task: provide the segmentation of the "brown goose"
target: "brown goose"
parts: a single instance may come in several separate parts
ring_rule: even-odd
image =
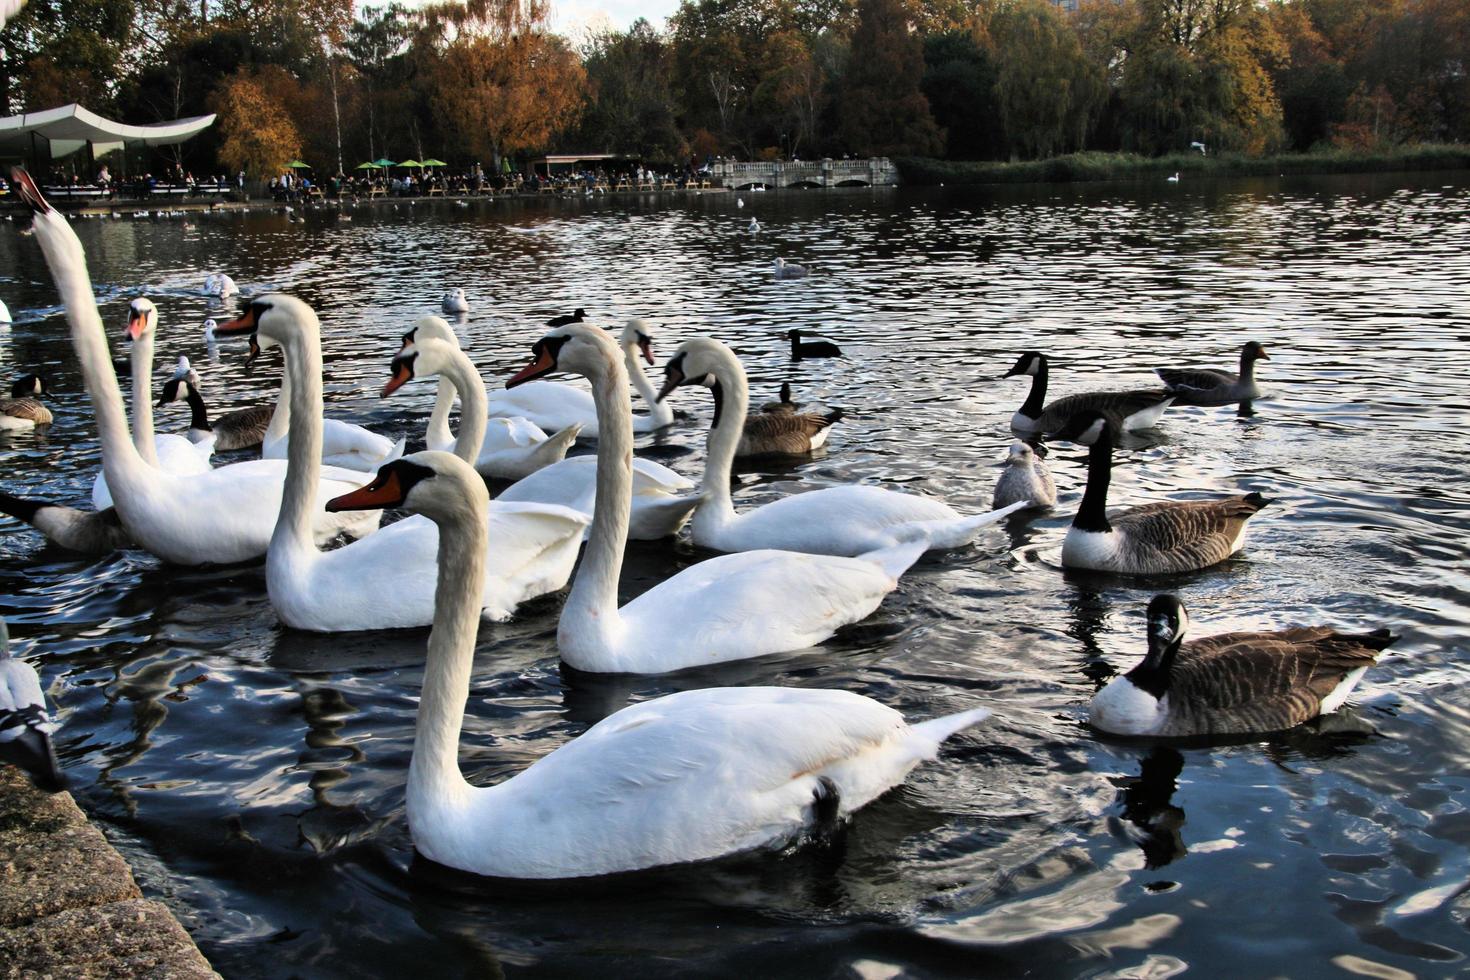
[[[1087,392],[1070,395],[1045,403],[1049,374],[1047,355],[1033,351],[1021,354],[1014,366],[1002,377],[1031,376],[1032,382],[1028,397],[1012,418],[1011,424],[1014,430],[1024,433],[1054,433],[1061,429],[1073,415],[1084,410],[1092,410],[1102,413],[1117,431],[1122,432],[1153,428],[1173,399],[1172,394],[1161,389]]]
[[[1363,634],[1344,634],[1326,627],[1298,627],[1275,632],[1227,633],[1182,643],[1190,620],[1183,604],[1175,595],[1158,595],[1148,607],[1148,653],[1141,663],[1103,688],[1091,701],[1088,720],[1096,729],[1118,735],[1180,737],[1278,732],[1340,709],[1366,670],[1396,638],[1387,628]]]
[[[0,512],[27,523],[41,533],[53,545],[84,554],[101,555],[136,546],[122,526],[114,508],[109,507],[101,511],[84,511],[62,505],[16,497],[0,491]]]
[[[761,412],[771,414],[793,414],[799,410],[800,406],[791,399],[791,387],[789,382],[783,382],[780,389],[778,401],[766,402],[761,404]]]
[[[747,416],[736,452],[736,457],[747,457],[767,455],[799,455],[809,453],[825,444],[830,433],[830,427],[841,418],[841,411],[834,410],[823,414],[807,412],[763,412]]]
[[[192,411],[188,439],[197,444],[213,439],[215,451],[224,452],[261,446],[275,411],[275,406],[259,406],[233,411],[220,416],[211,423],[200,389],[201,381],[197,371],[191,368],[187,358],[180,356],[178,369],[173,377],[164,384],[158,403],[159,407],[185,400]]]
[[[16,381],[11,388],[11,398],[0,401],[0,431],[28,429],[41,425],[49,425],[53,420],[52,412],[37,397],[48,393],[44,380],[36,374],[27,374]]]
[[[1165,574],[1193,571],[1220,563],[1242,547],[1247,520],[1270,502],[1259,492],[1211,500],[1169,501],[1140,505],[1110,516],[1105,511],[1111,472],[1114,428],[1100,412],[1090,410],[1078,413],[1056,437],[1090,444],[1087,483],[1081,504],[1062,545],[1063,566],[1131,574]]]
[[[1261,397],[1261,392],[1255,381],[1254,371],[1256,360],[1270,360],[1262,344],[1251,340],[1242,347],[1239,374],[1217,369],[1179,369],[1159,368],[1154,371],[1165,384],[1178,405],[1213,406],[1248,401]]]

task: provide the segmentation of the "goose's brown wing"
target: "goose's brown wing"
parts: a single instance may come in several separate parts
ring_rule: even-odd
[[[216,448],[222,450],[249,448],[262,442],[274,412],[274,406],[259,406],[226,413],[214,421],[213,427],[217,435]]]
[[[772,454],[804,454],[812,451],[812,438],[836,421],[837,415],[821,415],[813,413],[792,413],[788,414],[760,413],[747,417],[737,455],[746,456]]]
[[[1161,368],[1154,371],[1169,389],[1182,388],[1206,392],[1220,388],[1234,385],[1238,380],[1238,376],[1225,371],[1209,369],[1173,369]]]
[[[1230,556],[1247,520],[1269,502],[1259,494],[1254,493],[1220,500],[1159,502],[1131,508],[1108,519],[1123,538],[1133,564],[1142,572],[1164,573],[1202,568],[1219,562]]]
[[[1102,413],[1115,428],[1121,428],[1127,418],[1173,396],[1164,388],[1124,391],[1103,391],[1072,394],[1054,400],[1045,406],[1041,419],[1041,427],[1049,432],[1061,429],[1073,415],[1084,410],[1093,410]]]
[[[13,417],[32,420],[36,425],[43,425],[50,424],[53,420],[52,412],[39,400],[32,398],[13,398],[0,401],[0,413]]]

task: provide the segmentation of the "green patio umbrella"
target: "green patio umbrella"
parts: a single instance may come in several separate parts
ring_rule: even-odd
[[[508,157],[502,157],[502,173],[509,174],[513,172],[512,164]]]
[[[294,160],[285,165],[289,168],[296,169],[310,169],[311,165],[299,160]]]
[[[422,163],[418,161],[410,159],[398,163],[396,166],[403,167],[423,167]]]
[[[372,169],[382,169],[381,165],[370,161],[358,165],[355,169],[359,170]]]
[[[448,164],[444,161],[433,158],[430,158],[420,162],[423,166],[432,167],[447,166]]]
[[[381,158],[373,162],[378,166],[384,168],[396,166],[394,162],[386,158]]]

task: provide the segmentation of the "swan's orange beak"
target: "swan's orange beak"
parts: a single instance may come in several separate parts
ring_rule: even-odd
[[[146,327],[146,313],[135,310],[130,310],[127,328],[128,337],[133,341],[137,341],[144,334]]]
[[[508,389],[542,376],[555,370],[557,365],[555,360],[542,343],[538,342],[535,348],[536,357],[532,362],[507,381],[505,386]]]
[[[644,358],[649,365],[655,365],[655,359],[651,349],[651,343],[647,337],[640,336],[638,340],[637,345],[642,353]]]
[[[327,512],[336,512],[352,510],[371,510],[397,506],[402,503],[407,493],[402,489],[397,470],[386,466],[370,484],[330,500],[324,505]]]
[[[238,317],[216,325],[215,336],[230,336],[255,331],[257,327],[256,318],[257,314],[256,307],[252,304]]]
[[[413,372],[408,358],[395,357],[391,365],[392,377],[382,390],[381,397],[387,397],[413,378]]]

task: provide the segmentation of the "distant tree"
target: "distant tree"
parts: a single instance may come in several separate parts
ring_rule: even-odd
[[[95,111],[108,112],[123,80],[136,67],[128,56],[139,39],[132,0],[34,0],[9,19],[0,33],[0,79],[0,111],[7,113],[53,107],[61,102],[80,101]]]
[[[580,144],[606,152],[636,153],[646,158],[672,162],[686,156],[686,144],[676,124],[676,108],[672,88],[672,57],[666,43],[646,20],[638,19],[627,32],[610,31],[592,36],[584,50],[584,66],[587,72],[590,98],[577,133]]]
[[[766,45],[760,79],[753,100],[767,122],[767,129],[777,129],[788,138],[784,149],[793,156],[814,150],[819,138],[818,127],[826,100],[825,86],[826,78],[805,37],[793,28],[773,32]]]
[[[910,17],[901,0],[861,0],[838,108],[841,137],[850,149],[860,154],[899,155],[934,155],[942,151],[944,136],[935,121],[920,86],[924,72],[923,39],[911,29]]]
[[[1064,21],[1054,6],[1044,0],[1020,0],[998,10],[989,27],[994,41],[997,65],[996,94],[1012,149],[1027,157],[1043,157],[1068,150],[1084,148],[1091,125],[1107,94],[1103,71],[1085,58],[1077,33]]]
[[[249,69],[243,69],[220,83],[211,100],[218,117],[216,126],[226,134],[219,150],[220,161],[232,171],[242,169],[255,176],[264,177],[281,171],[287,162],[301,154],[301,137],[285,106],[268,92],[268,86]]]
[[[996,98],[996,68],[989,49],[979,44],[970,30],[952,30],[926,37],[924,48],[925,70],[921,86],[937,123],[947,134],[945,155],[953,159],[973,160],[992,159],[1004,155],[1006,143],[1003,119]]]

